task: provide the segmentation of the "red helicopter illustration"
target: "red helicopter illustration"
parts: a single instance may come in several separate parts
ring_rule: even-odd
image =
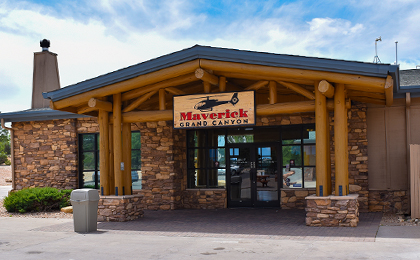
[[[203,100],[197,103],[194,107],[194,109],[200,110],[201,112],[205,112],[212,111],[214,107],[225,104],[230,103],[233,105],[237,104],[239,100],[238,98],[238,94],[236,91],[236,94],[235,92],[230,100],[220,101],[217,99],[211,99],[209,98],[214,96],[206,96],[206,99]]]

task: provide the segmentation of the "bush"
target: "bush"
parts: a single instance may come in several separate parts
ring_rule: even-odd
[[[11,161],[7,159],[5,163],[5,165],[9,165],[7,166],[11,165]]]
[[[70,206],[70,196],[71,190],[59,190],[55,188],[48,187],[42,188],[31,188],[25,189],[10,193],[9,196],[4,199],[4,206],[8,212],[18,212],[22,213],[29,212],[36,212],[58,210],[63,207]]]
[[[0,153],[0,165],[4,163],[8,160],[7,157],[7,155],[5,153],[1,152]]]

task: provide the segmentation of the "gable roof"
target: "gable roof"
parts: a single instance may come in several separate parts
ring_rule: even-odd
[[[200,59],[204,59],[249,64],[310,70],[351,74],[368,76],[385,78],[390,74],[394,80],[394,89],[398,89],[399,85],[398,70],[398,65],[367,63],[363,62],[339,60],[312,57],[267,53],[232,49],[218,48],[206,46],[195,45],[195,46],[150,60],[125,68],[99,76],[94,78],[47,93],[43,93],[43,97],[56,101],[103,87],[112,84],[133,78],[190,61]]]

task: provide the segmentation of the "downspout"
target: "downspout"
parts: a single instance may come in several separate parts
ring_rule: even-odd
[[[12,179],[12,190],[15,190],[15,172],[14,155],[14,129],[12,128],[6,127],[5,124],[4,118],[1,118],[1,127],[10,131],[11,149],[11,161]]]
[[[411,96],[410,92],[407,92],[406,95],[406,134],[407,154],[407,159],[406,157],[407,163],[407,169],[408,175],[407,189],[409,213],[411,212],[411,168],[410,163],[411,165],[410,158],[410,154],[411,134],[411,114],[410,116],[411,108],[410,110],[411,102]]]

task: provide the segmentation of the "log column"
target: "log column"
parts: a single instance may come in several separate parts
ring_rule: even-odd
[[[334,119],[335,153],[335,196],[344,196],[348,195],[349,191],[348,168],[348,135],[347,116],[347,112],[345,96],[345,88],[344,84],[337,84],[335,91],[334,104]]]
[[[327,102],[326,98],[318,89],[318,82],[315,82],[315,106],[316,128],[316,188],[317,196],[329,196],[331,193],[331,177],[329,173],[329,166],[328,164],[330,155],[329,146],[329,126],[328,117]]]
[[[100,189],[101,195],[110,195],[109,176],[110,178],[109,163],[108,157],[109,155],[109,113],[103,110],[99,110],[98,120],[99,124],[100,142],[100,185]]]
[[[118,196],[123,195],[124,180],[122,168],[125,168],[123,163],[122,144],[122,140],[121,135],[122,129],[121,125],[122,121],[122,113],[121,109],[122,107],[121,94],[113,94],[113,133],[114,155],[114,165],[115,187],[115,195]]]
[[[125,167],[124,168],[124,190],[123,194],[126,195],[132,195],[132,188],[131,167],[131,124],[129,123],[124,123],[122,128],[123,144],[124,149],[123,154],[123,159]]]

